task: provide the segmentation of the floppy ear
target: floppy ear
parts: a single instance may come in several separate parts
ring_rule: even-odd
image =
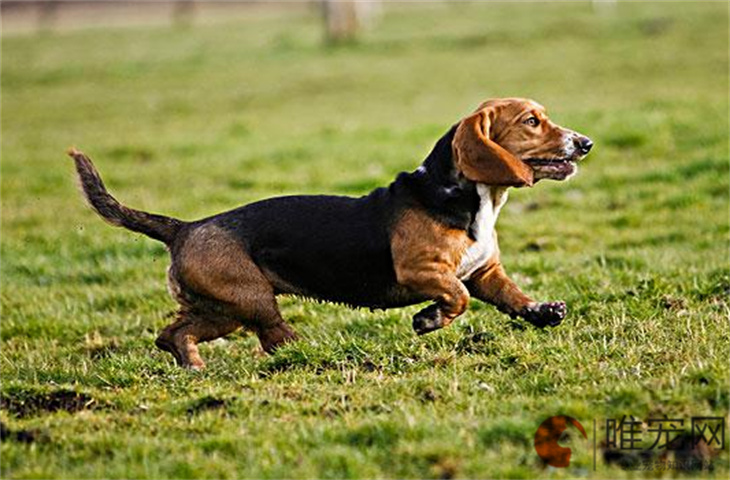
[[[533,173],[532,168],[511,154],[499,145],[490,139],[491,111],[487,108],[479,111],[461,121],[456,130],[452,144],[455,165],[459,168],[466,178],[472,181],[489,185],[522,187],[533,185]]]

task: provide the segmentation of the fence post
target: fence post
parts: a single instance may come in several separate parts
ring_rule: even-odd
[[[174,2],[171,14],[173,27],[188,27],[192,24],[195,11],[195,5],[193,0],[178,0]]]
[[[327,41],[331,43],[339,43],[349,41],[353,41],[356,37],[360,27],[356,3],[354,0],[323,0],[323,7]]]
[[[37,29],[39,33],[47,33],[51,31],[56,23],[56,20],[58,12],[58,3],[53,0],[45,0],[38,3],[38,18]]]
[[[616,6],[617,0],[592,0],[592,4],[594,11],[599,12],[610,12],[614,10]]]

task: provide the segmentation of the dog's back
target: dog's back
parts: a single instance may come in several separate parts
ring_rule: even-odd
[[[242,246],[279,293],[288,293],[361,307],[378,308],[396,307],[420,301],[397,284],[391,253],[389,228],[398,212],[398,200],[389,189],[381,188],[364,197],[356,198],[324,195],[279,197],[261,201],[193,223],[188,227],[192,233],[196,228],[208,228],[212,225],[228,234]],[[182,243],[193,237],[188,234],[181,238]]]

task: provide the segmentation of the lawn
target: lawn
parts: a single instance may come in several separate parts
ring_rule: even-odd
[[[595,471],[593,440],[605,440],[607,419],[678,417],[689,431],[691,417],[722,417],[727,435],[730,397],[728,107],[728,7],[725,3],[619,4],[615,10],[596,14],[588,2],[501,4],[464,3],[390,7],[357,44],[323,47],[320,20],[313,12],[297,11],[179,29],[150,26],[5,36],[2,43],[2,292],[0,417],[4,427],[0,464],[3,478],[530,478],[618,478],[683,475],[676,471],[626,472],[598,451]],[[200,348],[209,365],[204,372],[183,371],[152,343],[175,307],[165,288],[167,253],[159,242],[105,225],[82,203],[65,149],[73,145],[86,151],[96,162],[112,192],[127,205],[191,220],[272,195],[303,193],[360,195],[390,182],[399,171],[415,169],[446,129],[487,97],[527,96],[546,104],[553,119],[592,137],[596,145],[576,178],[513,191],[498,223],[504,265],[520,286],[535,299],[567,301],[570,315],[560,327],[541,332],[477,302],[450,328],[419,338],[412,332],[410,318],[421,306],[372,312],[282,297],[282,312],[302,337],[269,357],[259,353],[256,338],[242,332]],[[531,442],[540,422],[558,413],[573,416],[587,428],[588,440],[572,436],[573,461],[567,469],[543,468]],[[693,477],[728,478],[727,444],[708,471],[690,473]],[[643,446],[649,447],[657,433],[642,432]],[[625,462],[631,451],[613,455]]]

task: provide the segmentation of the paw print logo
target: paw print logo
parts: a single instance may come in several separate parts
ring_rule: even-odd
[[[563,433],[568,427],[569,423],[573,425],[582,433],[583,437],[587,439],[587,435],[583,426],[575,419],[571,417],[562,415],[551,417],[545,420],[537,429],[534,439],[534,443],[535,449],[539,457],[548,465],[558,468],[564,468],[569,466],[572,452],[571,448],[560,446],[558,443]]]

